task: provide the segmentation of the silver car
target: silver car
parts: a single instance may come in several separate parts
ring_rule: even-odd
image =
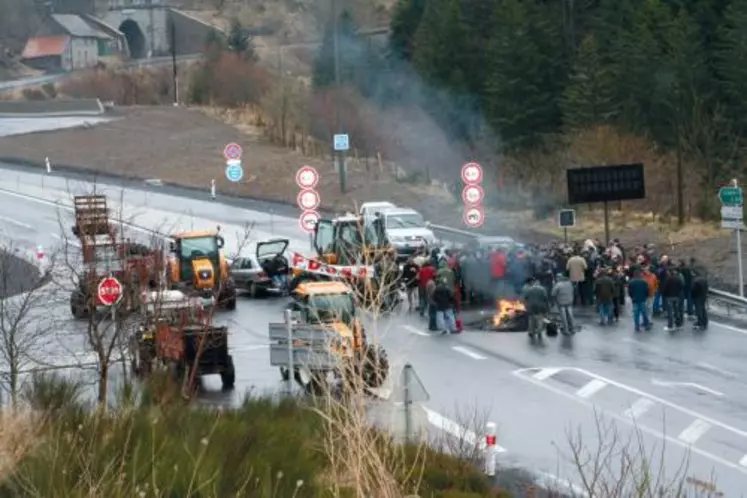
[[[289,265],[285,253],[289,243],[289,239],[273,239],[257,243],[252,254],[251,247],[235,258],[231,265],[231,273],[236,284],[237,290],[247,292],[253,299],[262,293],[276,293],[282,291],[280,281],[287,281]]]

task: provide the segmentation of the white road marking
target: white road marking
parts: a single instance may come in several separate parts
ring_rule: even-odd
[[[709,363],[703,362],[697,362],[696,366],[709,370],[713,371],[732,378],[739,378],[740,376],[727,370],[722,369]]]
[[[712,394],[716,396],[724,396],[724,393],[712,389],[693,382],[673,382],[663,381],[652,379],[652,384],[659,386],[666,387],[674,387],[679,386],[690,387]]]
[[[476,360],[486,360],[487,358],[467,348],[460,346],[455,346],[451,348],[453,349],[453,350],[470,357]]]
[[[236,346],[228,348],[233,352],[241,352],[252,351],[269,348],[269,344],[261,344],[257,345],[245,345],[234,347]]]
[[[0,220],[29,230],[33,230],[34,228],[32,225],[19,221],[9,217],[4,216],[0,216]]]
[[[678,439],[688,444],[693,444],[709,430],[712,426],[712,425],[700,419],[697,419],[678,435]]]
[[[606,382],[597,379],[593,379],[577,391],[576,395],[582,398],[589,398],[602,389],[608,385]]]
[[[52,237],[53,237],[59,240],[64,243],[80,248],[81,244],[75,240],[61,236],[60,234],[55,233],[51,233]]]
[[[745,335],[747,335],[747,330],[740,328],[735,327],[730,325],[724,324],[717,322],[711,320],[710,323],[714,325],[716,325],[725,329],[731,331]]]
[[[580,486],[577,485],[566,479],[558,477],[553,474],[541,471],[535,471],[535,474],[540,477],[537,483],[545,487],[550,491],[560,491],[561,489],[565,491],[571,492],[573,497],[583,497],[588,498],[589,494]]]
[[[740,465],[746,467],[747,467],[747,455],[746,455],[742,457],[742,458],[739,462]]]
[[[513,375],[554,393],[558,395],[574,401],[592,410],[603,413],[614,419],[632,426],[638,431],[645,433],[679,446],[691,452],[709,459],[721,465],[738,471],[743,474],[747,475],[747,466],[742,466],[696,447],[685,443],[676,438],[659,431],[638,423],[601,406],[595,406],[591,402],[578,397],[573,394],[556,387],[549,383],[539,381],[532,377],[523,374],[528,370],[534,369],[520,369],[512,372]],[[672,404],[652,396],[643,394],[654,400],[670,406]],[[619,384],[611,380],[610,384],[614,385]],[[735,429],[739,434],[743,433]],[[713,424],[716,425],[726,425],[724,424]]]
[[[635,419],[645,414],[649,409],[655,405],[653,401],[647,398],[643,397],[637,400],[631,407],[622,414],[629,418]]]
[[[426,414],[429,423],[461,441],[463,441],[480,449],[484,449],[486,445],[485,439],[474,432],[426,407],[422,407]],[[496,449],[500,453],[508,451],[499,445],[496,445]]]
[[[410,332],[414,334],[422,336],[429,337],[432,335],[415,327],[411,325],[404,325],[403,327],[409,331]]]
[[[542,381],[553,376],[557,373],[563,369],[557,368],[545,368],[540,370],[535,374],[532,377],[537,380]]]

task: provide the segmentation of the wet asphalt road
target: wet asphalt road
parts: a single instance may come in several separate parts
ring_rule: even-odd
[[[714,321],[708,333],[696,334],[688,328],[674,335],[663,332],[661,321],[651,333],[634,334],[628,315],[617,326],[601,329],[587,313],[582,331],[571,340],[549,339],[534,345],[521,333],[495,333],[470,330],[453,337],[430,336],[419,318],[404,311],[380,320],[374,332],[389,352],[395,373],[407,362],[412,364],[431,396],[423,405],[429,424],[452,434],[458,421],[468,432],[478,430],[469,420],[493,420],[499,426],[500,461],[506,465],[521,465],[579,483],[569,439],[579,439],[587,451],[596,451],[600,433],[606,443],[616,436],[619,445],[628,445],[632,457],[649,458],[671,478],[679,471],[694,482],[716,480],[716,489],[727,497],[742,496],[747,484],[747,366],[744,360],[747,347],[747,329]],[[290,237],[292,249],[308,252],[310,244],[293,219],[201,201],[132,190],[125,194],[124,218],[150,228],[208,228],[220,222],[224,229],[229,254],[236,246],[241,223],[255,221],[254,240],[277,236]],[[80,183],[46,177],[43,184],[40,176],[12,171],[0,178],[0,227],[22,245],[53,247],[60,245],[61,224],[69,234],[70,212],[53,206],[56,198],[69,202],[71,192],[88,190]],[[206,379],[205,403],[232,404],[244,390],[271,391],[281,386],[278,372],[269,366],[266,333],[267,323],[282,320],[282,299],[253,299],[243,296],[236,311],[220,315],[232,328],[231,344],[237,368],[237,391],[233,395],[219,392],[219,379]],[[84,354],[76,324],[70,321],[64,291],[49,303],[60,325],[55,328],[60,341],[50,341],[49,347],[59,352],[61,363],[69,352],[58,348],[53,342]],[[389,385],[377,394],[385,400],[397,386]],[[47,202],[9,194],[10,190],[43,199]],[[119,191],[109,190],[110,199],[120,199]],[[146,237],[140,231],[129,230],[133,237]],[[645,449],[645,456],[638,448],[639,440]]]

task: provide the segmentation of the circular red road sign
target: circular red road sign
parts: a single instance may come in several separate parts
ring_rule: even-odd
[[[468,206],[476,206],[482,203],[484,196],[484,192],[483,188],[479,185],[465,185],[462,192],[462,199],[464,204]]]
[[[313,167],[306,165],[299,169],[296,175],[295,179],[298,186],[303,189],[313,189],[317,185],[319,180],[319,176],[317,172]]]
[[[308,233],[313,233],[317,222],[319,221],[320,217],[319,213],[315,211],[311,210],[306,210],[300,215],[299,220],[299,224],[300,228]]]
[[[313,211],[317,209],[321,203],[321,199],[319,194],[315,190],[309,189],[305,189],[300,191],[297,197],[297,203],[300,208],[305,211]]]
[[[484,220],[484,212],[481,206],[474,206],[472,207],[468,207],[464,210],[463,219],[464,223],[471,228],[475,228],[479,227],[483,224]]]
[[[461,177],[464,183],[469,185],[473,185],[481,183],[483,179],[483,172],[481,167],[478,163],[474,162],[470,162],[465,164],[464,164],[461,170]]]
[[[233,160],[238,160],[242,157],[243,151],[242,147],[236,143],[228,143],[224,148],[223,152],[224,156],[228,161]]]
[[[106,277],[98,284],[98,297],[101,303],[105,305],[110,306],[118,302],[122,295],[122,285],[115,277]]]

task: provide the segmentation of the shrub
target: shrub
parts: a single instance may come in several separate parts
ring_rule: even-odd
[[[162,68],[136,69],[99,69],[65,80],[60,86],[60,93],[73,98],[98,98],[105,101],[113,101],[120,105],[156,105],[169,103],[173,102],[173,84],[170,68]]]
[[[55,99],[57,96],[57,89],[54,83],[44,83],[41,88],[44,94],[50,99]]]
[[[188,100],[192,103],[200,105],[212,104],[222,107],[238,107],[250,104],[258,104],[265,93],[270,87],[272,80],[271,75],[266,70],[255,63],[236,54],[227,52],[212,55],[204,61],[197,65],[189,80]]]
[[[24,88],[21,92],[24,99],[30,101],[42,101],[47,100],[47,97],[43,91],[37,88]]]

